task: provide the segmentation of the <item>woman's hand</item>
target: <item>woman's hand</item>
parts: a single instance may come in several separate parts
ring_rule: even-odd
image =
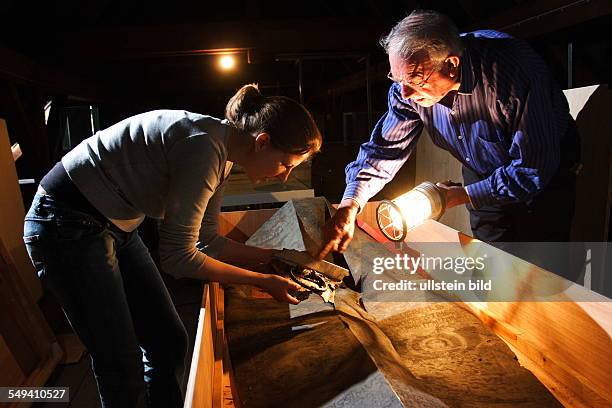
[[[240,284],[257,286],[264,290],[275,298],[278,302],[286,302],[297,305],[300,301],[290,294],[290,291],[296,291],[302,288],[298,284],[286,278],[277,275],[257,272],[225,263],[208,256],[205,261],[203,268],[200,269],[197,274],[190,276],[191,277],[218,282],[222,284]]]
[[[271,274],[267,274],[262,278],[262,282],[259,286],[273,297],[280,302],[285,302],[296,305],[300,301],[293,296],[288,292],[291,290],[295,291],[300,289],[300,286],[296,283],[287,278]]]

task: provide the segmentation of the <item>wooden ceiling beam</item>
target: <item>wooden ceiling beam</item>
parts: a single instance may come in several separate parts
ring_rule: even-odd
[[[305,21],[299,20],[236,22],[213,23],[194,25],[173,25],[149,27],[137,27],[105,29],[80,32],[76,35],[55,39],[54,44],[64,44],[61,48],[53,50],[56,56],[92,61],[121,60],[139,58],[154,58],[167,56],[198,55],[224,49],[255,49],[274,53],[293,52],[348,51],[375,47],[379,35],[387,28],[384,22],[366,18],[323,18]]]
[[[557,31],[586,21],[607,15],[612,14],[612,2],[608,0],[537,0],[522,3],[508,10],[465,27],[463,31],[469,31],[486,28],[502,31],[521,38],[528,38]]]
[[[532,37],[561,29],[612,13],[612,1],[608,0],[540,0],[533,2],[522,2],[511,9],[477,23],[462,28],[462,31],[469,31],[487,28],[501,30],[522,38]],[[347,76],[329,84],[326,88],[333,89],[337,92],[348,91],[363,86],[365,79],[365,70]],[[384,66],[388,67],[388,63],[384,62],[381,66],[375,67],[374,72],[379,71]],[[464,6],[470,4],[473,0],[465,0],[460,3]]]
[[[21,54],[9,49],[0,47],[0,77],[13,83],[30,85],[38,88],[46,92],[52,93],[57,92],[66,95],[85,100],[105,100],[110,99],[110,93],[103,90],[107,88],[88,81],[68,75],[61,71],[43,65]]]

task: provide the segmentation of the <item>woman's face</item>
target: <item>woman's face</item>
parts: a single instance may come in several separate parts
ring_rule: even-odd
[[[243,166],[247,175],[252,183],[256,184],[275,178],[284,183],[288,178],[291,171],[309,157],[308,153],[301,155],[286,153],[272,146],[270,142],[270,136],[266,133],[261,133],[255,139],[255,149],[250,160]]]

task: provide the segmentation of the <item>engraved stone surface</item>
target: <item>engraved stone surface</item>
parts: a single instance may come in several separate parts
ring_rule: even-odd
[[[363,407],[396,406],[401,402],[406,406],[423,407],[558,407],[559,403],[531,372],[521,367],[510,349],[475,317],[456,303],[448,302],[436,292],[419,299],[407,297],[406,302],[385,302],[361,299],[360,294],[348,289],[338,289],[336,296],[336,308],[327,305],[318,297],[311,297],[297,306],[280,304],[272,299],[252,299],[240,291],[229,288],[226,295],[226,324],[232,360],[241,404],[246,407],[273,406],[340,406]],[[326,201],[319,199],[306,199],[286,204],[254,234],[249,243],[270,248],[288,248],[302,250],[317,248],[322,240],[321,229],[325,220]],[[371,273],[373,257],[391,255],[383,246],[374,245],[369,237],[357,230],[354,240],[345,254],[345,259],[354,278],[359,279]],[[409,279],[422,279],[417,275]]]

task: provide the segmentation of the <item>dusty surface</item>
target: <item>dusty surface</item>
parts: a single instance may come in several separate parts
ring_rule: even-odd
[[[310,298],[297,307],[281,304],[272,299],[254,299],[246,297],[243,292],[229,288],[226,293],[225,321],[232,363],[241,407],[400,407],[401,403],[373,362],[363,347],[341,320],[335,311],[318,297]]]
[[[436,303],[406,311],[377,322],[378,326],[390,340],[405,365],[418,379],[422,380],[423,389],[441,399],[451,406],[474,407],[510,406],[515,407],[540,407],[561,406],[532,373],[520,366],[516,358],[503,341],[488,330],[476,317],[452,303]]]
[[[424,407],[555,407],[560,405],[544,386],[527,370],[521,367],[510,349],[474,316],[459,306],[432,293],[429,299],[435,302],[379,302],[359,299],[359,294],[345,288],[338,293],[335,310],[316,298],[311,298],[297,306],[282,305],[272,300],[247,298],[239,291],[229,290],[226,297],[226,325],[239,395],[243,406],[340,406],[363,407],[396,406],[400,400],[405,406]],[[287,205],[252,237],[250,243],[273,248],[289,248],[302,250],[319,245],[321,227],[325,219],[324,200],[314,199]],[[384,248],[375,246],[363,233],[357,233],[356,238],[344,256],[354,277],[363,278],[370,272],[373,257],[388,254]]]

